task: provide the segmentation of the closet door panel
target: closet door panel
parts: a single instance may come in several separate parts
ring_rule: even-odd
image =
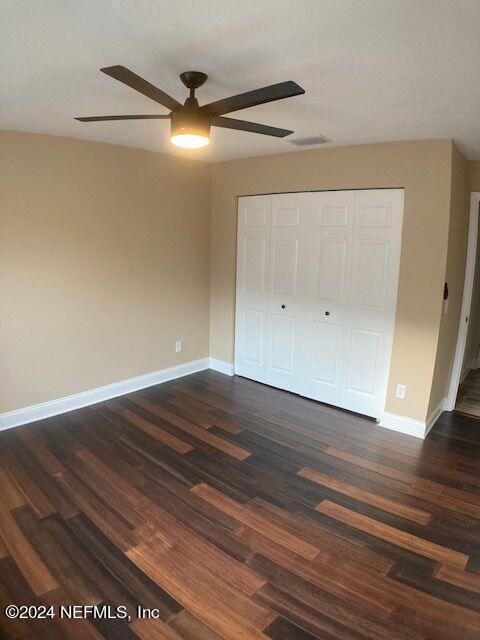
[[[344,332],[342,325],[315,320],[313,322],[313,335],[311,373],[311,382],[323,387],[327,385],[333,389],[338,388],[339,368],[339,357],[341,353],[342,344],[342,340]],[[319,401],[324,398],[319,396]]]
[[[269,281],[269,246],[271,209],[269,196],[254,196],[239,199],[238,214],[237,271],[235,362],[235,373],[260,381],[264,381],[265,371],[268,297]]]
[[[345,390],[352,392],[357,392],[371,397],[375,395],[376,387],[376,374],[379,352],[381,345],[382,338],[381,333],[354,327],[349,331],[350,343],[347,352],[347,357],[348,363]]]
[[[305,321],[304,317],[306,258],[307,248],[306,244],[307,234],[304,212],[304,194],[283,194],[271,196],[271,207],[269,289],[267,333],[266,383],[292,391],[305,394],[303,382],[304,361]]]
[[[243,327],[241,333],[241,342],[243,349],[243,359],[245,364],[259,367],[263,367],[263,359],[265,332],[264,330],[265,316],[264,312],[249,308],[243,308],[241,320]]]
[[[271,355],[269,364],[271,373],[275,371],[290,374],[294,374],[294,369],[295,331],[296,322],[294,317],[290,315],[270,313],[270,339]]]
[[[275,296],[284,297],[292,297],[296,296],[298,283],[299,271],[299,249],[300,239],[297,237],[283,237],[281,236],[272,238],[271,249],[271,294]]]
[[[377,418],[383,411],[389,371],[394,326],[400,256],[403,209],[403,190],[366,190],[356,192],[354,224],[351,282],[344,388],[340,400],[341,406]]]
[[[245,257],[243,267],[243,276],[244,292],[247,293],[266,295],[266,266],[267,244],[266,238],[248,237],[244,238],[243,252]]]
[[[360,239],[355,242],[355,260],[353,278],[354,285],[352,299],[352,305],[357,308],[369,309],[380,312],[385,311],[387,301],[386,290],[388,275],[390,247],[390,239]]]
[[[348,303],[348,296],[352,243],[351,239],[354,199],[352,192],[306,193],[306,216],[308,223],[307,289],[305,310],[307,323],[306,380],[307,395],[323,402],[338,405],[344,377],[343,369]]]
[[[345,301],[345,291],[347,272],[347,254],[349,246],[349,242],[347,238],[322,238],[317,236],[317,244],[314,258],[317,268],[317,280],[316,285],[315,300],[319,302],[343,305]]]

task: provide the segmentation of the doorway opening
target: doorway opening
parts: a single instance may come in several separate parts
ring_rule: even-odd
[[[480,192],[472,192],[470,200],[470,211],[468,244],[463,297],[457,343],[446,409],[480,418],[480,362],[479,358],[480,342],[480,252],[479,219]]]

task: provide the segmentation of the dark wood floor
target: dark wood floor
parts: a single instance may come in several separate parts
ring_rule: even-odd
[[[6,638],[95,638],[215,640],[271,639],[276,640],[340,639],[345,640],[464,640],[480,638],[480,422],[445,413],[425,442],[381,429],[368,420],[239,378],[231,378],[209,371],[0,434],[0,628]],[[7,620],[2,611],[7,603],[53,605],[55,612],[60,604],[126,606],[132,620],[92,618],[74,621],[63,619]],[[160,610],[158,620],[136,619],[136,605]]]

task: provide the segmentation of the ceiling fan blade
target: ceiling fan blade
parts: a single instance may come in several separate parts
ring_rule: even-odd
[[[73,118],[82,122],[103,121],[130,120],[157,119],[168,119],[171,117],[168,115],[110,115],[106,116],[79,117]]]
[[[238,110],[273,101],[290,97],[297,95],[304,94],[305,90],[296,83],[292,81],[287,81],[237,95],[208,104],[201,107],[201,111],[206,111],[213,116],[218,116]]]
[[[277,137],[284,137],[290,135],[293,131],[241,120],[222,117],[215,117],[210,120],[212,125],[225,128],[245,131]]]
[[[178,109],[181,105],[178,101],[125,67],[118,65],[102,68],[101,67],[100,71],[121,82],[171,110],[172,111]]]

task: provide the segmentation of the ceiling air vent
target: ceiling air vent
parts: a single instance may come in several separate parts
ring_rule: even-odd
[[[298,138],[293,140],[289,140],[290,143],[296,146],[312,146],[326,143],[331,141],[329,139],[323,136],[317,135],[319,136],[314,136],[302,138]]]

